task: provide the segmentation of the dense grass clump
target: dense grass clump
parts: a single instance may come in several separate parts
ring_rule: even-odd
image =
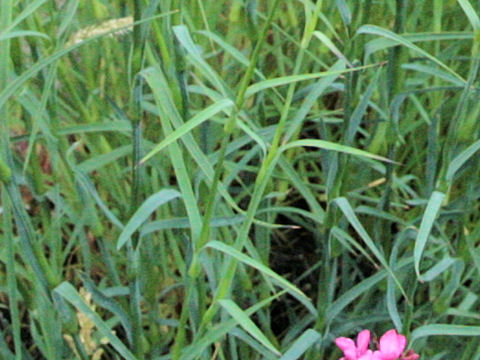
[[[425,359],[480,359],[479,293],[480,287],[480,144],[479,131],[480,1],[474,0],[149,0],[1,0],[0,5],[0,359],[114,359],[337,360],[341,355],[333,340],[368,328],[377,336],[392,328],[407,336],[410,346]]]

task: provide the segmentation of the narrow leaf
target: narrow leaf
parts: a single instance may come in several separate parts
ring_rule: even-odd
[[[421,278],[419,266],[420,266],[421,259],[429,236],[435,220],[438,213],[441,207],[445,194],[435,191],[431,196],[426,208],[415,243],[414,252],[414,264],[416,273],[419,278]]]
[[[168,136],[151,150],[139,163],[142,164],[166,147],[177,140],[181,137],[190,132],[190,131],[204,122],[212,118],[213,116],[222,111],[233,106],[234,104],[230,99],[224,99],[211,105],[196,115],[191,119],[168,135]]]
[[[302,291],[266,266],[253,259],[242,253],[230,246],[220,242],[216,241],[212,241],[207,243],[206,247],[212,248],[231,256],[245,264],[250,266],[258,270],[264,274],[272,278],[288,290],[292,291],[303,297],[308,299]]]
[[[220,305],[234,318],[243,329],[249,333],[252,337],[258,341],[268,349],[277,355],[281,355],[279,351],[275,347],[261,331],[253,321],[246,314],[237,304],[230,300],[226,299],[219,301]]]
[[[122,231],[117,242],[117,249],[120,249],[128,240],[131,236],[148,218],[158,207],[176,198],[181,197],[181,195],[178,191],[167,189],[169,190],[163,190],[149,197],[140,207],[133,215]]]
[[[308,329],[302,334],[284,354],[279,360],[296,360],[300,358],[311,346],[321,339],[321,334],[316,331],[312,329]]]
[[[124,359],[131,360],[136,360],[136,358],[113,332],[111,328],[102,320],[98,314],[89,307],[71,284],[67,282],[63,282],[53,290],[71,303],[77,310],[85,314],[91,319],[102,335],[108,339],[110,343]]]

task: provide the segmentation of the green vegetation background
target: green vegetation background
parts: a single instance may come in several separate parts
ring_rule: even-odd
[[[4,359],[249,359],[338,359],[341,355],[332,340],[368,328],[378,334],[392,327],[409,337],[409,345],[425,359],[480,359],[479,292],[480,285],[479,130],[480,0],[131,0],[1,0],[0,5],[0,178],[1,182],[0,267],[0,357]]]

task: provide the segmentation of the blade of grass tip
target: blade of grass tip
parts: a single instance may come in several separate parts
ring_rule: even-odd
[[[204,122],[210,119],[215,115],[220,112],[233,106],[235,104],[229,99],[224,99],[211,105],[200,112],[193,117],[183,125],[175,130],[171,133],[163,140],[158,144],[140,161],[139,165],[145,164],[145,162],[163,149],[170,144],[176,141],[181,137],[195,128]]]
[[[280,148],[280,151],[283,152],[289,149],[297,147],[313,147],[321,149],[335,151],[344,153],[349,154],[354,156],[365,157],[385,162],[395,164],[399,164],[387,158],[358,149],[348,146],[323,140],[309,139],[304,139],[291,142],[284,145]]]
[[[230,300],[224,299],[226,300],[220,300],[219,303],[238,323],[243,329],[249,333],[252,337],[258,341],[264,346],[275,354],[281,356],[281,354],[262,332],[257,326],[241,308],[237,304]]]
[[[347,146],[352,144],[359,127],[360,127],[361,121],[366,111],[371,97],[379,79],[381,73],[381,69],[378,69],[376,74],[364,93],[360,102],[353,112],[349,121],[347,131],[346,142]]]
[[[227,97],[229,95],[229,91],[227,87],[216,71],[204,60],[201,53],[198,48],[195,44],[191,36],[188,28],[184,25],[177,25],[173,27],[173,31],[177,39],[182,46],[192,58],[192,62],[194,62],[197,67],[204,75],[214,86],[216,90],[220,92],[223,96]]]
[[[352,17],[352,13],[345,0],[336,0],[336,4],[341,16],[344,23],[347,28],[351,23]]]
[[[315,73],[303,74],[290,75],[267,80],[261,81],[249,86],[244,97],[248,98],[260,92],[265,90],[270,89],[281,86],[290,85],[294,85],[299,82],[318,79],[319,78],[328,77],[334,75],[340,75],[353,72],[360,71],[366,69],[385,65],[383,63],[376,63],[347,69],[337,70],[333,70]]]
[[[441,61],[419,47],[415,45],[404,37],[387,30],[374,25],[364,25],[357,30],[357,34],[368,34],[381,36],[387,38],[407,47],[432,61],[460,80],[465,83],[466,81],[465,79]]]
[[[50,37],[42,33],[34,31],[19,30],[17,31],[12,31],[5,34],[0,34],[0,42],[9,39],[13,39],[19,37],[25,37],[29,36],[36,37],[40,37],[45,39],[50,40]]]
[[[244,66],[248,67],[250,63],[249,59],[239,50],[235,47],[225,41],[219,36],[209,31],[200,30],[195,33],[203,35],[209,38],[210,41],[213,41],[219,45],[230,55]],[[255,69],[255,73],[260,79],[265,80],[265,77],[259,69]],[[282,94],[276,94],[281,95]]]
[[[413,43],[418,42],[431,42],[435,41],[437,42],[443,40],[449,41],[458,40],[467,40],[475,38],[472,32],[443,32],[439,33],[435,32],[421,33],[407,34],[403,34],[402,36]],[[364,59],[367,60],[373,53],[393,47],[398,46],[398,42],[387,38],[378,38],[371,40],[365,44],[365,52]]]
[[[387,282],[387,291],[385,296],[387,305],[388,312],[393,323],[398,331],[401,331],[403,328],[403,324],[398,310],[395,293],[395,288],[393,280],[389,275]],[[393,271],[397,270],[396,269],[396,264],[398,260],[398,255],[400,247],[404,241],[407,232],[403,232],[397,239],[394,244],[391,251],[389,263]]]
[[[429,200],[421,222],[417,237],[415,242],[414,251],[414,263],[415,271],[419,280],[422,281],[422,276],[420,273],[420,264],[423,253],[429,236],[435,220],[442,205],[443,201],[445,197],[445,194],[434,190]]]
[[[10,204],[4,187],[2,185],[2,190],[1,194],[3,210],[3,218],[4,222],[3,231],[4,239],[7,244],[7,260],[6,264],[7,270],[7,285],[9,301],[9,306],[11,319],[15,353],[15,358],[18,360],[22,359],[22,346],[21,348],[22,340],[20,334],[20,316],[18,308],[17,289],[17,285],[15,273],[15,251],[13,237],[12,222],[12,218]]]
[[[449,324],[427,324],[419,327],[412,332],[411,339],[412,343],[418,339],[423,337],[438,336],[480,336],[480,326],[457,325]]]
[[[474,143],[467,148],[454,158],[449,165],[447,170],[446,177],[446,182],[451,183],[457,171],[480,149],[480,140]]]
[[[319,31],[316,31],[312,34],[316,37],[333,53],[340,59],[344,61],[349,67],[353,67],[353,66],[348,60],[345,56],[330,39],[323,32]]]
[[[178,192],[174,190],[168,189],[166,190],[162,190],[155,194],[149,197],[137,210],[132,216],[124,228],[118,239],[117,244],[117,250],[121,248],[128,240],[132,235],[149,217],[158,207],[174,199],[183,196]]]

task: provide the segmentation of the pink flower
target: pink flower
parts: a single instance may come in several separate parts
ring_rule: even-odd
[[[396,330],[394,329],[388,331],[380,338],[379,345],[379,350],[374,352],[372,360],[397,360],[402,354],[407,344],[407,340],[405,336],[398,334]]]
[[[338,360],[418,360],[420,356],[412,350],[408,350],[402,355],[405,349],[407,342],[405,335],[398,334],[396,330],[393,329],[388,331],[380,338],[378,350],[373,351],[368,349],[371,335],[369,330],[364,330],[359,333],[357,337],[356,344],[351,338],[340,337],[335,340],[336,345],[343,351],[344,355],[345,356]]]
[[[369,344],[371,335],[369,330],[363,330],[358,334],[356,344],[352,339],[344,337],[340,337],[335,340],[336,345],[344,352],[344,357],[339,360],[372,360],[372,351],[368,349]]]

